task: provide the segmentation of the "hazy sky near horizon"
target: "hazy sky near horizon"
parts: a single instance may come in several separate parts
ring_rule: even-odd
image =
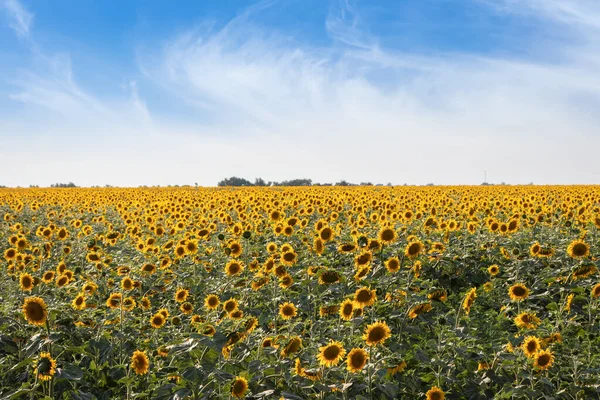
[[[118,186],[186,184],[214,185],[227,176],[276,180],[308,177],[317,182],[347,181],[404,184],[480,184],[487,170],[488,181],[497,183],[576,184],[600,183],[600,15],[600,0],[279,0],[252,2],[238,0],[169,2],[156,0],[107,1],[95,0],[0,0],[0,185],[23,186],[72,181],[81,186],[112,184]]]

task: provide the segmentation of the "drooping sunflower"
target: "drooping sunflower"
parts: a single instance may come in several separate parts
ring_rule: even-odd
[[[297,309],[295,305],[291,303],[287,302],[282,304],[279,307],[279,315],[280,315],[282,319],[287,320],[291,319],[297,315]]]
[[[351,299],[346,299],[340,304],[339,309],[340,318],[346,321],[347,321],[351,320],[353,316],[354,306],[354,301],[350,300]]]
[[[219,297],[214,294],[210,294],[205,297],[204,302],[205,307],[209,310],[213,310],[217,309],[220,303]]]
[[[386,268],[390,273],[394,273],[400,270],[400,262],[398,258],[396,257],[390,257],[385,263]]]
[[[378,344],[383,344],[391,335],[391,331],[386,322],[377,321],[375,323],[368,325],[362,337],[365,341],[368,346],[374,346]]]
[[[21,273],[19,279],[19,283],[21,290],[26,291],[30,291],[33,289],[34,285],[34,280],[32,276],[28,273]]]
[[[319,274],[319,278],[318,280],[320,285],[329,285],[334,284],[340,282],[341,278],[341,276],[337,271],[331,270],[324,270]]]
[[[237,376],[233,381],[231,385],[231,395],[237,398],[244,398],[246,393],[248,390],[248,381],[243,377]]]
[[[541,370],[546,370],[550,368],[554,362],[554,357],[552,352],[548,350],[542,350],[535,354],[534,363],[534,367]]]
[[[443,302],[447,301],[447,291],[444,289],[437,289],[428,294],[428,298],[431,300],[436,301]]]
[[[526,336],[522,344],[522,349],[525,355],[531,358],[532,357],[540,350],[541,350],[541,344],[540,339],[534,336]]]
[[[445,392],[441,389],[439,387],[433,386],[430,390],[426,392],[426,399],[429,400],[444,400],[445,398]]]
[[[424,302],[426,303],[421,303],[414,306],[410,309],[409,314],[408,313],[409,318],[414,319],[418,317],[420,315],[427,312],[431,311],[432,307],[430,303],[428,302]]]
[[[356,268],[360,268],[369,265],[372,259],[372,253],[367,251],[365,251],[360,254],[356,255],[354,259],[354,263]]]
[[[530,291],[525,285],[521,284],[514,284],[516,285],[512,285],[508,290],[508,293],[512,301],[521,301],[525,299],[529,296]]]
[[[470,313],[471,308],[474,303],[476,296],[477,298],[476,288],[472,288],[466,294],[462,304],[462,307],[467,315]]]
[[[361,371],[364,367],[368,359],[368,354],[364,349],[358,348],[354,348],[348,353],[346,361],[347,365],[347,370],[350,372],[357,372]]]
[[[302,347],[302,340],[301,338],[297,336],[292,336],[288,341],[281,351],[281,356],[286,357],[287,357],[299,351]]]
[[[235,260],[231,260],[226,264],[225,269],[225,273],[229,276],[235,276],[240,274],[244,269],[244,264],[240,261]]]
[[[55,375],[56,371],[56,361],[52,358],[50,353],[46,352],[42,352],[39,357],[34,364],[34,374],[37,375],[37,378],[42,381],[47,381],[51,379]]]
[[[600,296],[600,283],[599,283],[592,287],[591,292],[591,297],[594,298],[599,298]]]
[[[376,290],[371,290],[366,287],[362,287],[355,292],[354,300],[356,304],[360,307],[371,306],[375,303],[377,297],[376,294]]]
[[[574,280],[584,279],[596,273],[597,271],[597,267],[593,264],[585,264],[575,269],[575,270],[572,275]]]
[[[330,343],[326,345],[319,348],[319,354],[317,355],[317,359],[321,365],[327,367],[336,366],[342,360],[346,353],[346,352],[341,343],[336,341],[330,341]]]
[[[515,324],[518,328],[525,329],[535,329],[542,321],[537,317],[535,313],[527,312],[523,312],[516,316],[514,320]]]
[[[579,240],[573,240],[569,245],[567,249],[567,254],[571,257],[577,259],[583,258],[589,255],[590,248],[588,244],[583,241]]]
[[[134,372],[138,375],[143,375],[148,373],[149,367],[149,360],[145,352],[135,350],[131,358],[131,362],[130,365]]]
[[[180,311],[184,314],[188,315],[192,313],[194,309],[193,304],[189,302],[183,302],[180,307]]]

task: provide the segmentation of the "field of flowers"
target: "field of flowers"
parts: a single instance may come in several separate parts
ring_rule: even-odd
[[[600,399],[600,278],[596,270],[600,253],[600,186],[503,187],[382,187],[72,189],[0,189],[0,398],[5,399],[383,399]]]

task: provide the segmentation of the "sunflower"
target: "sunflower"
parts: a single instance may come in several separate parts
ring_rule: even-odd
[[[355,292],[354,302],[360,307],[371,306],[375,303],[376,299],[376,290],[371,290],[366,287],[362,287]]]
[[[500,271],[500,267],[498,265],[494,264],[487,268],[488,273],[492,276],[494,276],[498,275]]]
[[[374,323],[367,326],[364,333],[363,338],[368,346],[373,346],[379,344],[383,344],[391,335],[391,331],[386,322],[378,321]]]
[[[477,296],[476,292],[476,288],[471,288],[467,293],[463,301],[462,306],[466,314],[468,315],[472,306],[474,303],[475,299]]]
[[[512,301],[521,301],[527,298],[529,295],[530,290],[524,285],[522,284],[515,284],[508,289],[508,293]]]
[[[439,387],[433,386],[431,389],[426,392],[426,399],[429,400],[444,400],[445,398],[445,392],[441,389]]]
[[[55,375],[56,371],[56,361],[52,358],[50,353],[46,352],[42,352],[39,357],[34,364],[34,374],[37,375],[37,378],[42,381],[47,381],[51,379]]]
[[[319,237],[323,242],[327,242],[332,240],[334,236],[334,233],[331,227],[326,226],[319,231]]]
[[[435,290],[428,294],[428,299],[436,301],[443,302],[447,301],[447,291],[444,289],[437,289],[439,290]]]
[[[106,306],[112,309],[120,308],[121,304],[122,297],[121,293],[112,293],[109,297],[106,302]]]
[[[534,313],[528,312],[523,312],[515,317],[514,321],[515,325],[519,328],[530,329],[534,329],[542,322]]]
[[[294,282],[294,281],[291,275],[286,273],[285,275],[279,278],[279,285],[282,289],[286,289],[290,287]]]
[[[408,244],[407,245],[405,249],[405,256],[412,259],[417,257],[423,249],[423,243],[418,240]]]
[[[385,263],[386,268],[390,273],[394,273],[398,271],[400,268],[400,262],[398,258],[397,257],[393,257],[388,259]]]
[[[25,299],[22,310],[27,321],[31,324],[39,326],[42,326],[46,323],[48,314],[46,302],[42,298],[38,297],[29,297]]]
[[[151,303],[150,299],[146,296],[144,296],[141,300],[140,305],[142,308],[142,309],[146,310],[150,309],[151,305]]]
[[[226,264],[225,269],[225,273],[229,276],[235,276],[240,274],[244,269],[244,265],[242,262],[235,260],[231,260]]]
[[[397,237],[396,233],[393,229],[389,228],[382,228],[379,232],[378,237],[381,242],[385,244],[389,244],[395,241]]]
[[[354,261],[355,267],[358,268],[363,267],[369,265],[372,259],[372,253],[370,252],[365,251],[355,256]]]
[[[223,310],[228,313],[230,313],[237,309],[239,305],[238,301],[235,299],[227,299],[223,304]]]
[[[522,349],[526,356],[531,357],[533,357],[540,349],[541,351],[541,344],[540,339],[534,336],[526,336],[522,344]]]
[[[594,298],[599,298],[600,296],[600,283],[599,283],[592,287],[591,292],[591,297]]]
[[[185,244],[185,253],[189,255],[195,255],[198,251],[198,242],[195,240],[188,240]]]
[[[552,352],[548,350],[541,350],[535,355],[534,362],[534,367],[541,370],[546,370],[550,368],[554,362],[554,357]]]
[[[346,299],[340,304],[339,309],[340,318],[346,321],[347,321],[351,320],[353,316],[354,306],[354,301],[350,300],[351,299]]]
[[[273,242],[269,242],[266,246],[267,251],[272,254],[276,252],[277,252],[277,248],[278,248],[277,244]]]
[[[334,284],[340,282],[341,278],[341,276],[337,271],[329,270],[324,270],[319,276],[319,284],[323,285],[327,285]]]
[[[301,349],[302,345],[302,340],[301,338],[297,336],[292,336],[294,337],[291,337],[283,348],[281,352],[281,356],[286,357],[287,357],[297,352]]]
[[[42,276],[42,281],[47,284],[51,283],[53,281],[55,276],[55,272],[53,271],[46,271]]]
[[[69,283],[69,277],[65,274],[61,274],[63,275],[58,276],[56,280],[56,285],[59,287],[63,287]]]
[[[188,315],[192,313],[194,308],[192,304],[189,302],[183,302],[180,307],[180,311],[184,314]]]
[[[155,314],[150,318],[150,323],[152,327],[156,329],[160,328],[165,325],[166,321],[166,317],[161,313],[159,312]]]
[[[201,334],[205,336],[213,336],[216,332],[216,328],[212,325],[209,324],[209,325],[204,326],[200,331]]]
[[[324,251],[325,247],[324,246],[324,242],[319,238],[315,238],[313,244],[314,252],[319,255],[322,255]]]
[[[230,255],[234,257],[238,257],[242,254],[243,250],[242,244],[237,241],[234,241],[229,244],[230,254]]]
[[[589,255],[589,251],[590,249],[588,244],[583,241],[579,240],[573,240],[569,245],[567,249],[567,253],[570,257],[578,259],[583,258]]]
[[[148,264],[144,264],[141,268],[141,271],[146,274],[151,275],[155,273],[157,269],[157,268],[154,264],[146,263]]]
[[[415,319],[416,318],[421,314],[431,311],[432,307],[430,303],[426,302],[427,303],[422,303],[414,306],[410,309],[409,314],[408,314],[411,319]]]
[[[131,362],[130,366],[134,371],[138,375],[143,375],[148,373],[149,367],[149,360],[144,351],[135,350],[131,358]]]
[[[243,377],[239,376],[235,377],[231,385],[231,395],[237,398],[244,398],[245,394],[248,390],[248,381]]]
[[[189,295],[189,291],[187,289],[179,288],[176,292],[174,298],[177,302],[182,303],[186,301]]]
[[[350,372],[357,372],[361,371],[364,367],[368,359],[367,352],[363,349],[358,348],[354,348],[348,353],[346,361],[347,365],[347,370]]]
[[[352,252],[356,249],[356,245],[352,243],[345,243],[347,244],[343,244],[338,247],[338,251],[342,253],[348,253]]]
[[[217,309],[220,303],[219,297],[214,294],[210,294],[205,297],[204,302],[204,306],[209,310],[213,310]]]
[[[72,307],[77,310],[82,310],[86,308],[86,303],[85,298],[83,294],[79,294],[72,302]]]
[[[297,253],[293,250],[282,253],[281,258],[280,260],[283,265],[290,266],[294,265],[297,259]]]
[[[26,291],[30,291],[33,289],[34,285],[34,280],[32,276],[28,273],[23,273],[20,275],[19,282],[21,290]]]
[[[319,348],[319,354],[317,355],[317,359],[322,366],[328,367],[335,366],[342,360],[346,353],[346,352],[341,343],[334,341],[330,341],[330,343],[326,345]]]
[[[282,319],[287,320],[291,319],[297,315],[297,309],[294,304],[288,302],[281,304],[279,307],[279,315],[280,315]]]
[[[121,288],[124,290],[128,291],[133,289],[134,287],[134,281],[129,277],[125,277],[121,282]]]
[[[4,251],[4,258],[8,261],[14,260],[18,254],[16,249],[12,248],[10,248]]]
[[[584,279],[596,273],[598,271],[597,270],[596,266],[592,264],[587,264],[589,265],[583,265],[575,269],[573,273],[573,279],[575,280]]]

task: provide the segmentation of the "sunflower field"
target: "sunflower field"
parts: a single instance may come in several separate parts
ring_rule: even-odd
[[[600,187],[590,186],[457,187],[152,188],[124,189],[0,189],[0,399],[429,399],[600,399],[600,277],[597,270],[600,253]]]

